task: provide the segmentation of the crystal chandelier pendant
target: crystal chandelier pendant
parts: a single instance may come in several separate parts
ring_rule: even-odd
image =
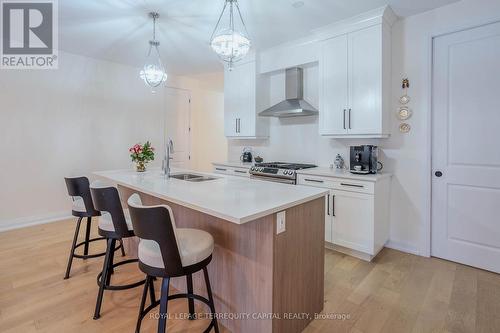
[[[210,45],[212,49],[219,57],[222,60],[228,64],[229,70],[232,70],[234,64],[244,58],[250,50],[251,44],[246,27],[241,14],[237,0],[225,0],[225,4],[216,26],[212,34],[210,41]],[[229,17],[229,25],[225,28],[220,25],[222,19],[227,9]],[[240,23],[235,22],[235,11],[238,14],[236,18]],[[238,24],[240,27],[239,31],[237,28]]]
[[[153,89],[157,87],[161,84],[166,81],[167,75],[164,67],[162,63],[159,51],[159,47],[160,43],[155,39],[156,29],[156,19],[158,19],[159,15],[158,13],[151,13],[149,14],[153,19],[153,39],[149,41],[150,47],[146,59],[145,64],[140,72],[140,76],[148,86],[149,86]]]

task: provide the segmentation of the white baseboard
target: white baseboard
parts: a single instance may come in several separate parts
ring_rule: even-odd
[[[418,249],[414,247],[407,244],[391,240],[389,240],[385,245],[385,247],[404,252],[420,256],[420,253]]]
[[[0,232],[22,228],[30,226],[49,223],[73,218],[73,215],[68,214],[68,210],[63,212],[53,213],[49,214],[34,216],[20,218],[0,221]]]

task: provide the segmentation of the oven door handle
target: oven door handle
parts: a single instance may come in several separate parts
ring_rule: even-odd
[[[291,179],[282,178],[266,176],[253,175],[253,174],[249,177],[252,179],[268,181],[280,183],[289,184],[295,185],[295,180]]]

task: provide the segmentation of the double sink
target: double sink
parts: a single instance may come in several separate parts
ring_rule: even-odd
[[[217,178],[209,176],[194,174],[187,173],[184,173],[180,174],[174,174],[169,177],[172,178],[192,182],[200,182],[213,180],[217,179]]]

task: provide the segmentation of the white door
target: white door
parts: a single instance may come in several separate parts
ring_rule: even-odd
[[[434,39],[433,94],[433,133],[432,162],[433,170],[432,193],[432,255],[438,257],[500,273],[500,218],[498,213],[500,205],[500,86],[500,22],[472,29],[446,35]]]
[[[354,32],[348,35],[348,48],[349,88],[349,106],[347,122],[347,126],[349,133],[354,135],[373,134],[381,133],[382,127],[382,24],[372,27]]]
[[[165,143],[168,138],[172,139],[174,147],[172,166],[182,168],[188,168],[190,164],[190,92],[185,90],[167,88],[166,95]],[[162,151],[162,158],[164,152]]]
[[[333,243],[345,247],[366,253],[373,254],[373,244],[374,226],[373,222],[374,210],[374,204],[373,195],[344,191],[339,191],[335,190],[330,193],[333,195],[332,201],[333,205],[332,209],[333,221]]]
[[[346,120],[348,105],[348,64],[347,35],[343,35],[335,38],[330,39],[322,43],[320,67],[321,78],[320,91],[320,99],[319,130],[321,135],[343,135],[347,134],[347,124]]]

